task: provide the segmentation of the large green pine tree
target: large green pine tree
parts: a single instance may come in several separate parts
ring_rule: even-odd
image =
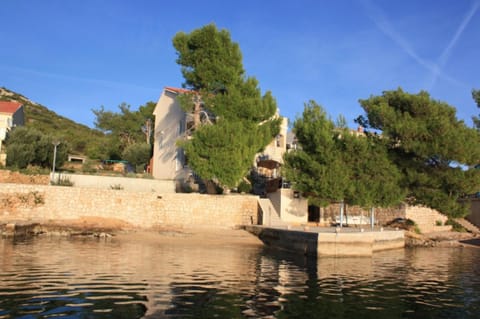
[[[480,157],[480,140],[478,132],[474,129],[466,126],[464,122],[456,119],[456,109],[445,103],[431,99],[429,94],[423,91],[417,94],[410,94],[399,89],[394,91],[386,91],[380,96],[373,96],[359,102],[367,114],[356,119],[359,123],[369,129],[380,131],[388,149],[389,155],[402,174],[402,186],[408,191],[407,198],[411,204],[422,204],[438,210],[452,217],[464,216],[469,211],[458,202],[459,198],[478,189],[480,181],[478,170],[464,168],[477,163]]]
[[[480,90],[472,90],[472,96],[477,105],[478,108],[480,108]],[[480,116],[474,116],[473,119],[475,125],[478,131],[479,130],[480,132]]]
[[[307,195],[311,203],[320,206],[325,206],[330,203],[340,201],[344,199],[349,191],[351,185],[349,179],[351,169],[344,164],[338,145],[338,140],[347,130],[336,127],[332,120],[327,115],[323,108],[314,101],[311,101],[305,105],[302,117],[297,118],[294,123],[293,128],[300,149],[285,154],[284,159],[284,176],[293,183],[293,188]]]
[[[218,30],[212,23],[189,33],[179,32],[172,41],[178,55],[177,63],[182,66],[182,73],[185,79],[184,86],[196,94],[187,94],[181,99],[184,110],[199,113],[197,99],[200,95],[202,107],[214,120],[215,125],[204,125],[196,128],[192,139],[180,143],[188,158],[189,166],[203,179],[216,181],[221,187],[235,187],[248,172],[252,165],[255,154],[259,152],[278,134],[280,121],[275,116],[277,109],[276,103],[270,92],[262,95],[256,78],[245,76],[239,45],[231,40],[229,32],[225,30]]]
[[[130,105],[123,103],[118,106],[119,112],[108,111],[102,106],[98,109],[92,110],[96,118],[95,123],[95,127],[103,132],[106,140],[103,144],[95,143],[88,150],[89,155],[94,158],[107,159],[124,159],[124,153],[131,154],[131,149],[142,149],[142,153],[145,153],[145,144],[153,145],[152,135],[147,136],[146,131],[146,126],[151,125],[154,121],[153,111],[156,105],[156,102],[148,102],[144,105],[139,106],[138,110],[131,110]],[[148,156],[140,156],[147,159],[143,161],[143,165],[148,162]],[[146,124],[149,120],[151,124]],[[129,154],[128,158],[133,158]],[[151,149],[148,153],[151,155]],[[129,149],[130,151],[124,152]]]
[[[402,201],[404,193],[399,185],[399,172],[389,159],[383,140],[375,135],[354,134],[341,122],[337,125],[329,118],[324,110],[315,101],[310,101],[305,107],[302,117],[296,119],[293,129],[299,145],[299,149],[285,155],[285,176],[294,183],[294,188],[308,195],[310,202],[323,207],[333,202],[343,201],[348,204],[361,206],[365,208],[378,207],[387,207]]]
[[[350,186],[348,189],[345,200],[349,205],[357,205],[365,208],[382,207],[388,207],[401,202],[404,199],[405,193],[400,184],[400,172],[396,166],[389,159],[384,140],[379,136],[375,134],[353,134],[349,132],[343,138],[339,140],[341,152],[345,165],[350,168]]]

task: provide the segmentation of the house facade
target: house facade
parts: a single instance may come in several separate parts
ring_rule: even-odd
[[[0,101],[0,165],[6,166],[6,154],[4,144],[5,139],[7,134],[13,127],[18,126],[23,126],[25,122],[23,104],[16,102],[4,101]]]
[[[188,169],[185,165],[185,157],[182,149],[178,146],[177,142],[183,139],[188,139],[191,132],[198,123],[214,121],[206,111],[199,109],[198,119],[194,119],[194,115],[184,112],[177,97],[183,93],[194,94],[189,90],[171,87],[165,87],[160,97],[154,110],[155,119],[154,142],[154,146],[152,164],[152,174],[155,179],[178,180],[186,176]],[[280,132],[272,142],[266,146],[265,150],[257,155],[253,164],[261,174],[270,178],[275,178],[279,177],[280,167],[283,162],[283,156],[286,151],[288,122],[286,118],[282,118]]]
[[[198,123],[206,123],[214,121],[207,112],[199,108],[197,120],[193,114],[186,113],[182,108],[178,97],[183,93],[196,94],[191,91],[179,88],[165,87],[161,94],[154,111],[155,119],[153,156],[151,166],[152,174],[155,179],[172,180],[176,182],[177,186],[192,177],[192,171],[188,168],[183,150],[178,146],[177,141],[190,138],[192,131]],[[263,151],[256,156],[252,165],[261,187],[253,192],[268,200],[271,208],[282,221],[290,223],[307,223],[307,200],[292,190],[286,182],[282,180],[281,169],[283,162],[283,156],[287,150],[287,138],[288,122],[287,118],[282,118],[280,132]]]
[[[165,87],[160,97],[154,110],[155,120],[153,156],[151,166],[152,174],[155,179],[170,180],[178,181],[182,180],[187,172],[183,150],[177,146],[177,141],[181,140],[185,135],[187,118],[187,114],[182,109],[179,101],[177,98],[180,94],[189,92],[188,90],[170,87]]]

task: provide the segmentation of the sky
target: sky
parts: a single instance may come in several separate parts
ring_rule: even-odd
[[[218,1],[106,0],[3,0],[0,4],[0,85],[24,95],[61,115],[94,128],[95,117],[92,110],[104,106],[106,110],[118,111],[118,105],[125,101],[134,110],[150,101],[157,101],[165,86],[182,87],[183,78],[171,40],[177,32],[188,32],[211,23],[230,32],[232,40],[238,43],[242,52],[244,66],[247,75],[256,77],[263,92],[270,90],[276,99],[281,113],[292,121],[302,113],[305,103],[314,99],[334,119],[343,114],[351,128],[355,128],[354,119],[363,113],[358,100],[400,88],[414,94],[426,89],[434,99],[448,103],[457,109],[457,117],[472,127],[471,117],[480,113],[471,96],[472,89],[480,89],[480,0],[405,0],[401,1],[359,0],[301,0],[291,1],[269,0]]]

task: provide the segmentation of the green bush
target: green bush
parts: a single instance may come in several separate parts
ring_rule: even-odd
[[[467,232],[467,230],[462,226],[454,220],[449,218],[445,223],[445,225],[450,225],[452,226],[452,230],[458,232]]]
[[[94,173],[98,170],[95,167],[95,162],[91,161],[92,160],[87,160],[83,163],[82,168],[82,172],[87,173]]]
[[[246,182],[247,181],[241,181],[239,185],[237,187],[238,192],[241,193],[250,193],[252,189],[252,185],[251,184]]]
[[[36,129],[29,127],[22,126],[14,128],[8,135],[6,141],[7,167],[15,167],[19,169],[25,169],[30,165],[39,166],[44,168],[51,167],[53,163],[54,151],[54,147],[53,142],[58,140],[52,136],[46,135]],[[67,144],[63,142],[58,144],[56,154],[56,167],[60,167],[67,159],[69,148]]]
[[[144,143],[137,143],[127,146],[122,153],[122,158],[127,161],[135,167],[141,166],[143,171],[143,166],[150,161],[151,153],[151,145]]]

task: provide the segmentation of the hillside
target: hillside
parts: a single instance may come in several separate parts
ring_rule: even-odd
[[[98,144],[104,137],[103,133],[59,115],[42,105],[32,101],[26,97],[20,94],[0,86],[0,100],[5,101],[16,101],[23,104],[25,114],[26,126],[35,128],[46,134],[53,136],[59,140],[67,142],[71,149],[72,153],[80,155],[85,154],[86,149],[90,143]]]

